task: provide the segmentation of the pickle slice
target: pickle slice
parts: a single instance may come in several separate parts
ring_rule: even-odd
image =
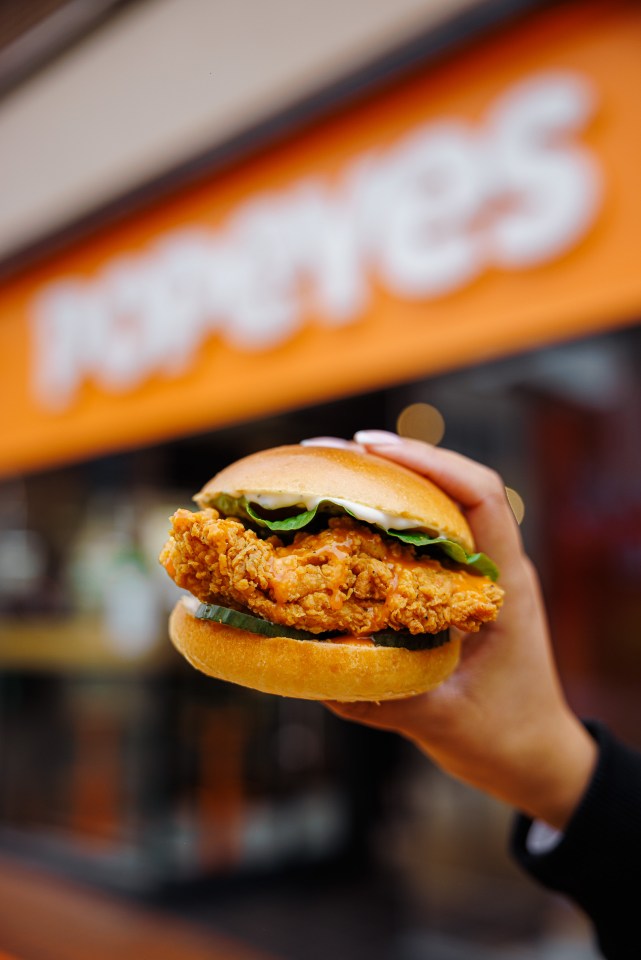
[[[412,634],[408,631],[395,631],[380,631],[371,635],[374,644],[378,646],[401,647],[413,651],[428,649],[435,649],[450,641],[449,630],[445,630],[435,634],[424,633],[420,634]]]
[[[318,634],[272,623],[256,616],[218,605],[201,603],[195,613],[196,618],[216,622],[252,632],[267,637],[284,637],[297,640],[323,642],[339,635],[335,633],[324,633]],[[407,631],[380,631],[370,635],[375,646],[402,647],[409,650],[418,650],[436,648],[448,642],[450,632],[446,630],[436,634],[412,634]]]
[[[301,640],[319,640],[318,636],[309,632],[275,624],[253,615],[213,604],[207,604],[201,603],[196,612],[196,618],[225,624],[268,637],[284,637]]]

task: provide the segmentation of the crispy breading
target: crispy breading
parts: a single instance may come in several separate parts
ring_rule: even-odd
[[[317,633],[329,631],[365,635],[384,629],[404,629],[414,633],[435,633],[453,626],[468,632],[476,632],[482,623],[496,619],[504,592],[488,578],[448,562],[417,555],[414,548],[378,532],[346,516],[328,518],[328,527],[313,533],[299,531],[287,545],[277,535],[263,539],[237,519],[221,517],[214,508],[193,512],[181,509],[172,516],[172,533],[159,559],[177,584],[203,601],[247,610],[270,621]]]

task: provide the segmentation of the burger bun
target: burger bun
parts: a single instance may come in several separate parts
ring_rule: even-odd
[[[173,644],[192,666],[207,675],[266,693],[309,700],[352,702],[357,701],[381,701],[411,697],[436,687],[456,669],[460,652],[460,640],[456,637],[433,649],[411,651],[398,647],[381,647],[344,637],[340,642],[292,639],[287,637],[264,637],[243,629],[195,618],[190,598],[182,598],[175,606],[169,620],[169,632]]]

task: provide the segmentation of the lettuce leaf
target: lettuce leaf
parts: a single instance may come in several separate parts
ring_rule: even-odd
[[[245,509],[249,517],[261,526],[265,526],[274,532],[298,530],[303,528],[309,524],[314,518],[317,512],[318,508],[305,511],[293,516],[287,517],[283,519],[267,519],[256,512],[252,504],[246,502]]]
[[[499,576],[499,571],[495,564],[486,554],[479,552],[468,554],[462,546],[456,542],[443,537],[434,538],[421,532],[401,531],[389,530],[387,535],[394,536],[404,542],[419,547],[435,545],[452,560],[457,563],[470,566],[495,582]]]
[[[241,517],[250,520],[256,524],[273,532],[294,531],[305,528],[315,517],[318,511],[334,513],[344,512],[361,522],[351,511],[330,501],[323,501],[311,510],[301,509],[299,512],[286,517],[281,517],[281,511],[272,511],[279,515],[272,518],[265,515],[271,512],[260,508],[260,514],[257,509],[258,505],[249,503],[245,498],[234,498],[223,494],[216,499],[214,506],[226,515]],[[387,535],[398,539],[417,548],[434,547],[454,562],[469,567],[494,581],[499,578],[499,570],[488,556],[480,552],[470,554],[458,543],[443,536],[434,537],[422,531],[414,530],[386,530],[380,528]]]

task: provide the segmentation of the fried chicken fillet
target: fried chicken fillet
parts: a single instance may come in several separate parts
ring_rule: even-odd
[[[288,544],[274,534],[264,539],[237,519],[222,517],[214,508],[207,508],[196,512],[180,509],[173,515],[171,535],[159,560],[176,583],[202,601],[249,611],[272,622],[317,633],[334,631],[363,637],[382,630],[407,630],[413,633],[436,633],[453,626],[467,632],[476,632],[483,623],[495,620],[503,598],[503,590],[484,575],[468,571],[451,562],[436,560],[347,516],[329,517],[325,528],[316,532],[299,531]]]

